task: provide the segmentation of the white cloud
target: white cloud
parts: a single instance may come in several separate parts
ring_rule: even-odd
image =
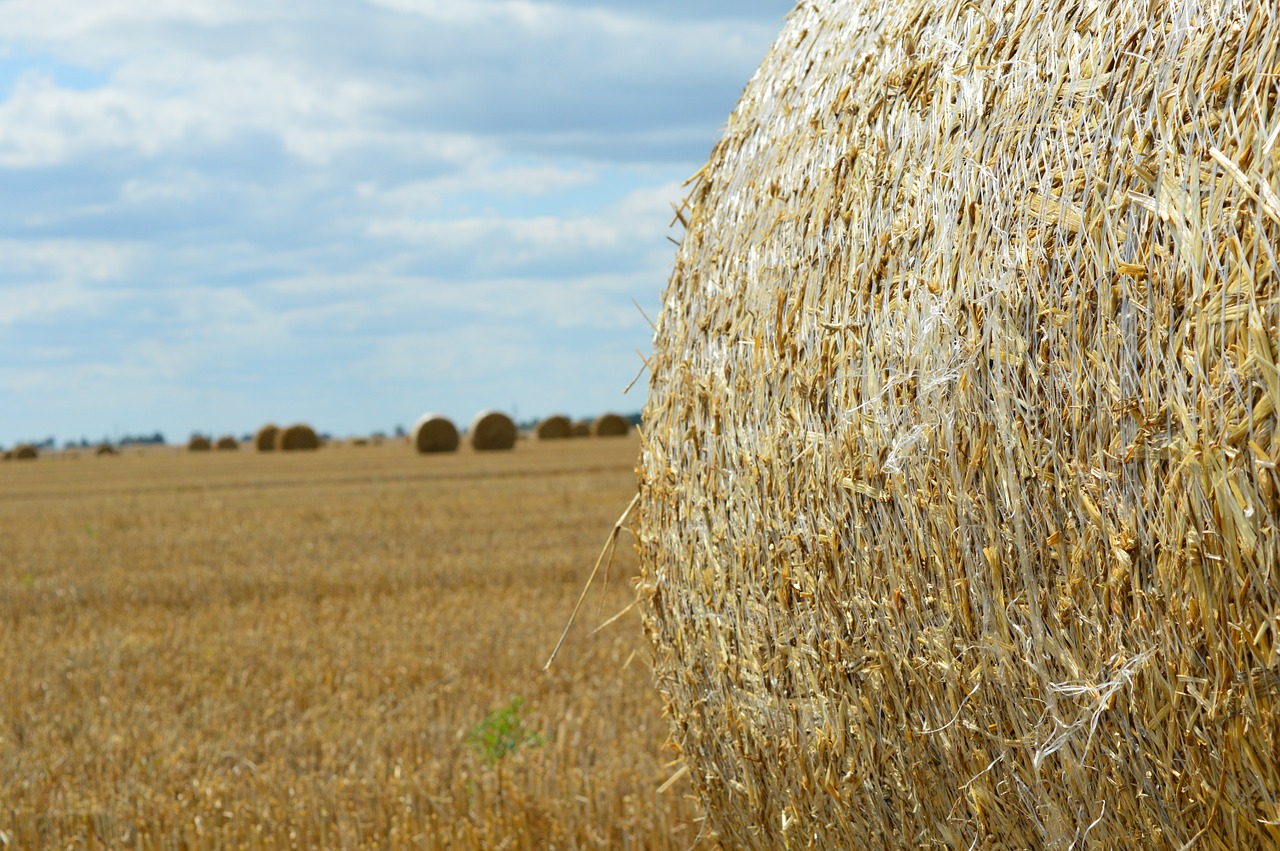
[[[530,28],[545,24],[559,11],[548,5],[517,0],[368,0],[369,5],[416,15],[440,24],[457,25],[480,25],[491,24],[496,20],[510,20]]]
[[[634,191],[606,208],[587,215],[515,218],[493,215],[479,217],[418,219],[406,218],[378,218],[368,224],[368,234],[373,237],[404,242],[428,251],[470,254],[477,258],[474,268],[479,272],[500,273],[557,257],[612,250],[645,257],[643,246],[659,244],[671,216],[671,205],[682,197],[680,184],[669,183]]]
[[[216,146],[246,135],[259,134],[278,138],[287,150],[312,163],[326,163],[338,152],[377,145],[388,137],[371,117],[376,110],[377,91],[358,81],[331,82],[291,71],[264,57],[212,62],[192,59],[178,66],[126,66],[104,87],[88,90],[60,88],[48,75],[33,73],[21,77],[10,96],[0,104],[0,167],[52,166],[100,150],[132,150],[149,157],[190,145]]]
[[[624,328],[639,329],[644,320],[631,299],[655,300],[652,293],[655,276],[663,270],[653,269],[624,273],[587,274],[572,278],[542,279],[503,277],[469,281],[464,287],[451,280],[421,276],[306,276],[273,280],[261,286],[293,333],[302,330],[325,333],[339,325],[371,333],[395,320],[407,318],[419,328],[418,336],[431,336],[451,324],[461,327],[482,324],[506,325],[532,322],[545,329],[606,330]],[[467,319],[451,323],[439,317],[463,317]]]
[[[580,402],[561,406],[588,411],[630,380],[650,332],[631,301],[655,305],[675,249],[665,238],[682,180],[702,163],[737,96],[776,30],[790,0],[631,1],[627,0],[376,0],[362,4],[328,0],[0,0],[0,51],[11,85],[0,89],[0,180],[20,203],[0,206],[0,375],[23,373],[25,383],[6,385],[20,414],[0,425],[0,443],[84,421],[73,410],[105,412],[133,405],[132,424],[184,437],[217,403],[251,429],[268,405],[313,405],[340,430],[363,415],[390,425],[403,395],[441,393],[438,408],[466,410],[486,396],[534,399],[577,392]],[[358,406],[327,401],[335,395],[364,399]],[[444,366],[423,375],[420,357]]]
[[[0,287],[4,297],[0,305],[0,327],[37,320],[45,321],[69,310],[83,311],[87,303],[92,303],[92,296],[86,288],[72,281],[56,281],[49,283]]]
[[[27,322],[48,322],[68,313],[85,314],[105,310],[116,296],[107,284],[122,277],[136,264],[143,250],[136,245],[70,240],[22,241],[24,240],[0,240],[0,256],[5,257],[5,267],[0,276],[0,327]]]
[[[5,38],[10,40],[48,44],[95,36],[119,28],[135,27],[140,22],[175,24],[192,24],[204,27],[218,27],[246,19],[254,4],[235,0],[98,0],[88,3],[77,0],[6,0],[0,6],[5,22]]]
[[[58,279],[100,280],[121,275],[134,263],[142,250],[139,244],[62,239],[38,240],[0,239],[0,255],[5,258],[4,270],[7,276],[26,275],[45,276]]]
[[[49,165],[91,149],[129,148],[148,156],[186,144],[220,144],[252,132],[276,138],[291,153],[313,164],[326,164],[343,152],[371,150],[395,138],[409,145],[425,136],[459,132],[522,144],[517,134],[570,141],[590,128],[598,153],[607,154],[609,137],[650,130],[666,119],[685,122],[682,103],[703,96],[701,79],[726,67],[751,67],[770,28],[755,22],[660,20],[617,11],[528,2],[480,2],[476,0],[378,0],[363,17],[331,1],[274,5],[223,2],[146,4],[139,2],[80,3],[76,0],[18,0],[5,6],[6,39],[37,43],[64,62],[87,63],[104,69],[106,84],[87,91],[62,89],[46,75],[25,77],[0,108],[0,166]],[[719,117],[702,114],[708,144]]]
[[[439,210],[460,198],[480,195],[510,198],[520,196],[541,196],[596,183],[599,178],[597,168],[588,165],[571,168],[555,165],[509,167],[483,160],[478,160],[455,172],[434,179],[413,181],[387,188],[368,183],[356,187],[358,197],[389,211],[410,211]]]
[[[211,190],[211,181],[197,172],[188,171],[178,175],[146,175],[126,180],[122,186],[119,195],[119,200],[125,204],[144,205],[153,203],[188,202]]]

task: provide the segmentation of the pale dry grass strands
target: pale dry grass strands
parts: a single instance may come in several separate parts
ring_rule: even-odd
[[[688,199],[687,227],[658,323],[643,442],[637,531],[645,615],[678,746],[715,827],[729,847],[972,848],[1271,848],[1280,843],[1280,491],[1278,238],[1280,234],[1280,8],[1274,3],[983,4],[820,0],[799,5],[749,86]]]
[[[276,451],[310,451],[317,450],[320,446],[320,440],[313,428],[306,424],[298,423],[279,430],[276,436]]]
[[[627,419],[615,413],[608,413],[598,416],[591,424],[591,435],[598,437],[615,437],[628,435],[630,429],[630,425]]]
[[[572,437],[572,422],[564,415],[552,415],[541,420],[537,425],[535,431],[537,439],[542,440],[564,439]]]
[[[514,448],[517,438],[517,429],[510,417],[500,411],[488,410],[476,414],[468,433],[468,440],[473,449],[482,451],[495,450],[509,450]]]
[[[263,452],[274,451],[276,447],[277,437],[280,431],[279,427],[271,423],[267,423],[258,429],[254,436],[254,447],[256,451]]]
[[[638,493],[632,500],[614,525],[578,598],[560,637],[543,667],[544,672],[550,669],[565,641],[593,583],[602,565],[607,566],[612,563],[618,537],[641,498]]]
[[[221,451],[233,451],[239,449],[239,441],[233,436],[229,435],[225,435],[218,438],[214,444],[214,449]]]
[[[212,444],[209,438],[202,435],[195,434],[191,436],[187,444],[187,450],[201,452],[211,450]]]
[[[411,435],[411,442],[419,453],[455,452],[459,445],[459,434],[455,425],[450,419],[440,414],[428,413],[419,418],[414,425]]]

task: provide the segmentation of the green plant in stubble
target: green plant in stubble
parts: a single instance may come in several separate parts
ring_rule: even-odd
[[[545,743],[545,737],[526,725],[520,714],[524,704],[523,698],[513,696],[507,704],[490,712],[485,719],[473,727],[468,734],[468,744],[488,765],[493,765],[523,746],[540,747]]]

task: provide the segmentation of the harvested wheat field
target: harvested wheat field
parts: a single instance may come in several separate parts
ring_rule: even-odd
[[[607,584],[600,578],[550,674],[541,671],[609,531],[635,492],[636,440],[587,444],[532,444],[515,453],[462,453],[423,460],[394,443],[350,454],[126,452],[112,465],[71,460],[5,467],[0,490],[0,848],[685,848],[708,844],[683,778],[657,792],[674,771],[636,611],[591,632],[634,600],[632,547],[624,540]]]

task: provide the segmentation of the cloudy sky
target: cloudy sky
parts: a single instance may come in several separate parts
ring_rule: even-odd
[[[466,423],[482,407],[502,407],[520,417],[642,408],[645,382],[624,395],[652,341],[642,309],[653,317],[673,259],[671,205],[707,156],[738,96],[792,7],[788,0],[0,0],[0,438],[0,446],[27,439],[95,439],[160,430],[174,443],[195,432],[244,434],[266,421],[306,421],[335,436],[387,431],[432,409]]]

